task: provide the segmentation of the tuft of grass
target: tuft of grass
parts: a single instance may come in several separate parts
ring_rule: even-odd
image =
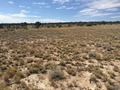
[[[66,62],[64,61],[60,61],[60,65],[62,66],[66,66]]]
[[[92,58],[99,60],[102,60],[103,59],[103,55],[99,53],[95,52],[90,52],[89,55],[90,60]]]
[[[113,79],[115,78],[115,74],[113,72],[109,72],[109,76]]]
[[[107,89],[108,90],[119,90],[120,88],[120,86],[119,85],[115,85],[109,82],[106,82],[105,85]]]
[[[22,89],[23,90],[31,90],[26,84],[25,82],[21,82],[20,85],[20,86]]]
[[[46,71],[45,67],[41,66],[43,65],[36,64],[32,66],[29,71],[30,74],[37,73],[45,73]]]
[[[14,76],[14,81],[15,83],[20,84],[21,83],[20,80],[25,77],[23,75],[21,72],[16,72],[16,74]]]
[[[9,86],[5,85],[7,84],[1,80],[0,83],[0,90],[10,90]]]
[[[67,73],[73,76],[77,75],[76,74],[76,70],[72,68],[68,68],[67,71]]]
[[[89,80],[91,84],[91,82],[97,83],[98,81],[95,76],[91,76]]]
[[[56,66],[54,67],[56,68],[52,68],[49,72],[49,76],[50,80],[58,80],[65,79],[64,74],[60,67]]]
[[[3,75],[5,81],[8,82],[9,82],[9,79],[13,77],[15,74],[17,70],[15,67],[14,67],[7,69],[5,73]]]
[[[120,72],[120,70],[118,66],[114,66],[113,70],[116,72]]]
[[[104,73],[103,75],[102,69],[101,71],[99,68],[97,68],[93,71],[93,75],[94,75],[99,79],[100,79],[104,82],[106,82],[108,78],[107,77]]]

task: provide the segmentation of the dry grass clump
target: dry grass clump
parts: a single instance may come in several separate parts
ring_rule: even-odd
[[[110,60],[114,58],[115,57],[111,54],[107,54],[106,52],[103,56],[103,60],[110,61],[112,61]]]
[[[115,87],[114,86],[109,84],[110,83],[106,83],[105,85],[107,89],[108,90],[115,90]]]
[[[96,53],[92,52],[89,53],[89,58],[96,58]]]
[[[112,72],[108,72],[108,73],[110,77],[110,78],[114,79],[116,75]]]
[[[62,60],[63,61],[60,61],[59,65],[63,66],[64,67],[65,67],[67,62]]]
[[[47,70],[54,69],[52,68],[56,67],[56,65],[51,63],[47,63],[46,65],[45,63],[45,67]]]
[[[77,73],[76,69],[72,68],[73,67],[68,67],[67,69],[67,73],[73,76],[75,76]]]
[[[59,67],[55,65],[56,66],[52,66],[55,68],[51,68],[49,71],[49,76],[50,80],[58,80],[65,79],[64,73],[63,72],[60,67]]]
[[[113,81],[109,81],[105,83],[105,85],[107,89],[108,90],[119,90],[120,88],[120,84],[119,83],[111,82]]]
[[[90,83],[94,82],[95,83],[99,82],[98,81],[96,77],[92,75],[92,77],[91,75],[89,82],[90,80]]]
[[[92,72],[92,73],[96,78],[100,79],[104,82],[106,82],[108,78],[107,77],[102,71],[101,69],[100,71],[100,67],[91,65],[89,65],[87,69],[91,72]]]
[[[103,72],[98,68],[94,70],[93,73],[97,78],[102,79],[103,75]]]
[[[35,60],[32,59],[27,59],[26,63],[31,63]]]
[[[8,52],[8,48],[6,47],[2,47],[4,48],[0,48],[0,53],[4,53]]]
[[[7,69],[3,75],[5,81],[8,82],[9,82],[9,79],[13,77],[15,74],[17,70],[16,67],[12,67],[12,68]]]
[[[7,85],[6,84],[2,79],[0,82],[0,90],[10,90],[9,86]]]
[[[103,75],[102,71],[98,69],[99,70],[94,70],[93,74],[97,77],[97,78],[102,79]]]
[[[87,70],[90,72],[94,71],[97,67],[96,67],[93,65],[88,65]]]
[[[31,90],[33,89],[29,87],[25,84],[27,83],[21,82],[19,86],[20,89],[23,90]]]
[[[3,76],[5,81],[7,85],[14,83],[15,83],[19,84],[21,79],[24,78],[23,74],[19,71],[17,71],[17,67],[13,67],[8,69],[4,72]]]
[[[25,64],[25,62],[22,58],[20,61],[19,59],[19,65],[21,66]]]
[[[36,64],[30,67],[29,72],[29,74],[34,74],[37,73],[35,74],[40,73],[45,73],[46,71],[45,67],[44,67],[38,63],[39,64]]]
[[[7,69],[6,65],[0,64],[0,71],[1,73],[5,71]]]
[[[114,66],[113,70],[116,72],[120,72],[120,70],[118,66]]]
[[[101,53],[95,52],[89,52],[89,58],[92,59],[102,60],[103,59],[103,55]]]
[[[16,84],[20,84],[22,82],[20,80],[25,77],[24,76],[21,72],[16,72],[16,74],[14,76],[14,80]]]

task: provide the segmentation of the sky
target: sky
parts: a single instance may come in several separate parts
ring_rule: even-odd
[[[0,23],[13,23],[28,22],[30,23],[38,21],[41,22],[67,22],[84,21],[120,21],[120,0],[0,0]]]

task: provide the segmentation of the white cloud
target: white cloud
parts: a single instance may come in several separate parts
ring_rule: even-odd
[[[19,13],[17,14],[0,14],[0,23],[15,23],[28,22],[29,23],[38,21],[43,22],[65,22],[64,20],[53,18],[55,19],[51,18],[42,18],[41,16],[37,16],[33,15],[34,16],[30,15],[22,14],[23,13]]]
[[[25,14],[28,14],[30,12],[26,10],[22,10],[18,13],[14,14],[8,14],[12,17],[16,17],[21,18],[29,17]]]
[[[69,0],[53,0],[53,3],[58,3],[63,4],[71,1]]]
[[[29,9],[31,8],[23,5],[19,5],[19,8],[24,8]]]
[[[28,17],[23,13],[19,13],[17,14],[13,14],[10,16],[15,17]]]
[[[25,8],[27,6],[19,5],[20,8]]]
[[[86,8],[88,9],[84,9],[79,12],[83,13],[89,13],[93,11],[94,11],[94,9]]]
[[[10,16],[18,18],[40,18],[42,16],[34,16],[36,15],[32,16],[33,15],[27,15],[23,13],[20,13],[16,14],[10,14]]]
[[[21,18],[19,17],[20,18],[16,17],[12,16],[13,15],[0,14],[0,23],[16,23],[23,22],[30,21],[30,20],[23,18]]]
[[[22,14],[0,14],[0,23],[14,23],[27,22],[34,22],[39,21],[37,20],[42,17],[38,16],[33,16]],[[31,20],[31,18],[32,18],[32,19]]]
[[[89,3],[88,2],[88,6],[91,8],[98,9],[108,9],[113,8],[120,7],[120,0],[94,0],[93,2]]]
[[[100,16],[104,16],[113,15],[115,10],[116,12],[120,6],[120,0],[89,0],[89,1],[86,5],[87,8],[85,8],[79,12],[76,16],[79,17],[84,16],[93,17]],[[112,11],[110,13],[107,11]],[[78,1],[80,0],[76,0]]]
[[[29,13],[29,11],[23,9],[23,10],[20,11],[20,13]]]
[[[94,0],[74,0],[77,2],[87,2],[92,1]]]
[[[51,19],[48,18],[44,19],[39,19],[43,22],[50,22],[48,23],[53,22],[67,22],[65,20],[57,19]]]
[[[36,5],[40,7],[41,8],[50,8],[50,7],[47,3],[43,2],[33,2],[33,5]]]
[[[75,14],[75,17],[79,17],[86,16],[86,18],[91,17],[106,16],[111,15],[113,13],[108,13],[104,12],[94,9],[87,8],[89,9],[84,9],[80,11],[76,16]]]
[[[118,16],[114,16],[111,18],[119,18],[120,20],[120,15]]]
[[[14,2],[12,1],[8,1],[9,4],[14,4]]]
[[[66,10],[77,9],[74,7],[70,7],[62,6],[55,9],[68,9]]]
[[[56,8],[57,9],[65,9],[66,7],[67,6],[63,6]]]
[[[66,9],[70,10],[71,9],[77,9],[74,7],[67,7]]]
[[[46,5],[45,8],[50,8],[50,6],[48,5]]]
[[[33,2],[34,5],[44,5],[42,6],[48,5],[44,2]]]
[[[117,11],[119,9],[117,8],[111,8],[109,9],[105,10],[107,11]]]

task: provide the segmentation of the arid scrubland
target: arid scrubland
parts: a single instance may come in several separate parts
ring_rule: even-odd
[[[34,30],[31,29],[27,30],[20,30],[12,31],[0,30],[0,90],[120,90],[120,25],[118,24],[116,25],[106,25],[90,26],[86,26],[66,28],[42,28]]]

